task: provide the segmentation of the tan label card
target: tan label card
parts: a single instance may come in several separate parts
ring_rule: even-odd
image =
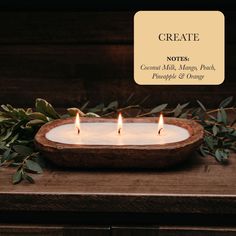
[[[138,11],[134,17],[134,78],[136,82],[141,85],[214,85],[221,84],[224,80],[224,15],[218,11]]]

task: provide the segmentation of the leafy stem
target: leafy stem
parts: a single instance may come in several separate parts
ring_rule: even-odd
[[[205,113],[210,114],[218,112],[220,109],[221,108],[217,108],[217,109],[210,110]],[[223,109],[226,111],[236,111],[236,108],[234,107],[228,107]]]
[[[66,114],[62,115],[58,114],[51,104],[45,100],[40,98],[36,99],[35,105],[34,109],[28,108],[29,109],[15,108],[8,104],[1,106],[0,117],[0,168],[11,166],[15,167],[16,171],[12,180],[14,184],[20,183],[23,179],[34,184],[33,174],[38,174],[42,173],[43,160],[40,154],[35,148],[33,140],[35,135],[41,126],[50,121],[57,119],[75,116],[78,112],[81,116],[92,117],[117,117],[117,113],[121,112],[128,116],[142,117],[149,116],[158,116],[161,112],[167,116],[190,119],[192,119],[199,123],[204,127],[205,133],[203,144],[200,146],[199,151],[203,156],[213,156],[218,162],[222,163],[226,162],[231,152],[236,152],[236,131],[234,125],[236,122],[235,116],[232,121],[228,113],[236,111],[235,107],[231,105],[233,100],[232,96],[225,99],[220,103],[218,108],[209,110],[197,99],[197,106],[192,106],[189,108],[190,103],[179,104],[173,109],[168,109],[168,103],[159,105],[151,109],[144,109],[144,104],[150,96],[148,96],[138,103],[131,102],[134,97],[132,93],[127,100],[127,104],[120,107],[118,101],[113,101],[106,105],[103,103],[91,108],[87,108],[88,101],[80,108],[68,108]]]

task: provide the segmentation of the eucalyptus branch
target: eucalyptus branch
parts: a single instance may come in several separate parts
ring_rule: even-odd
[[[221,108],[217,108],[217,109],[210,110],[205,113],[210,114],[218,112],[220,109]],[[226,111],[232,111],[230,110],[235,111],[236,111],[236,108],[234,107],[228,107],[223,109]]]
[[[87,110],[88,101],[83,105],[81,109],[77,108],[68,108],[67,113],[62,116],[58,114],[50,103],[42,99],[36,99],[35,108],[31,109],[14,108],[9,104],[1,106],[0,117],[0,168],[11,166],[16,167],[16,172],[13,176],[13,183],[16,184],[24,180],[34,183],[32,175],[42,173],[42,167],[43,159],[35,148],[33,140],[35,135],[41,126],[50,121],[56,119],[75,116],[78,111],[81,116],[94,117],[117,117],[117,113],[121,112],[126,114],[126,116],[132,116],[135,110],[136,117],[153,116],[157,116],[161,113],[167,116],[182,118],[192,119],[201,124],[204,128],[205,134],[203,143],[199,149],[200,153],[204,156],[213,156],[218,162],[222,163],[226,162],[231,152],[236,152],[236,130],[233,126],[236,121],[236,116],[231,122],[227,113],[231,112],[236,110],[235,106],[228,106],[232,103],[233,97],[228,97],[222,101],[217,109],[208,110],[200,101],[197,101],[198,106],[189,108],[188,107],[190,103],[178,104],[173,110],[167,109],[168,104],[161,104],[149,110],[143,108],[143,103],[150,97],[147,97],[138,104],[128,105],[124,107],[119,107],[118,101],[113,101],[107,105],[101,104]],[[127,99],[127,103],[131,103],[132,95]]]

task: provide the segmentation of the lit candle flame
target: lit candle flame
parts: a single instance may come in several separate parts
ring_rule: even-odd
[[[80,117],[78,112],[76,115],[75,126],[77,130],[78,134],[80,134]]]
[[[158,135],[162,135],[160,134],[163,133],[164,128],[164,124],[163,115],[161,114],[159,118],[158,125]]]
[[[117,128],[117,132],[120,136],[121,134],[122,126],[123,120],[122,122],[122,117],[121,113],[119,113],[118,118]]]

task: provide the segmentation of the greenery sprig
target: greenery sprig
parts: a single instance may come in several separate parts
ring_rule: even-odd
[[[132,102],[133,94],[126,101],[127,104],[120,108],[118,101],[113,101],[107,105],[101,104],[89,109],[87,107],[89,103],[87,102],[80,108],[68,108],[66,113],[63,115],[58,114],[51,104],[45,100],[38,98],[36,100],[34,109],[28,108],[29,109],[15,108],[8,104],[1,106],[0,117],[0,167],[6,167],[11,166],[16,167],[16,171],[13,177],[12,183],[16,184],[24,180],[34,183],[34,179],[32,178],[32,174],[37,174],[42,173],[44,165],[43,159],[39,152],[35,149],[34,142],[34,136],[42,125],[48,122],[56,119],[75,116],[78,111],[81,116],[94,117],[116,117],[118,112],[122,112],[126,117],[130,116],[134,117],[157,116],[161,111],[165,116],[192,119],[200,123],[205,128],[204,143],[200,147],[199,152],[204,156],[212,156],[220,163],[226,163],[231,152],[236,152],[236,132],[235,128],[236,118],[236,108],[231,105],[234,97],[229,97],[222,101],[217,109],[209,110],[197,99],[197,107],[193,107],[189,108],[190,103],[178,104],[173,110],[167,109],[168,104],[161,104],[149,110],[143,108],[143,103],[149,98],[147,97],[137,104]],[[228,116],[229,112],[233,113],[234,120],[230,120]]]

